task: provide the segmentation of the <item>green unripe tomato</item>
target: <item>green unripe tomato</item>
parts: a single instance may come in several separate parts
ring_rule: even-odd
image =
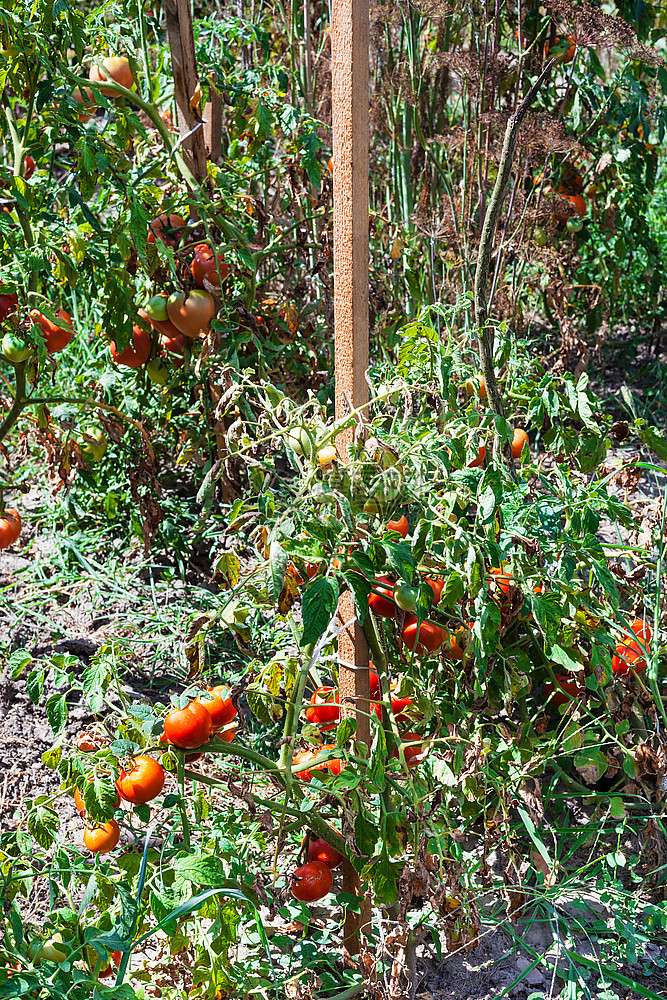
[[[313,447],[313,443],[307,429],[303,426],[298,426],[291,429],[287,436],[287,443],[296,454],[301,456],[305,455],[309,457],[312,455]]]
[[[40,946],[40,942],[33,943],[28,950],[29,956],[34,963],[38,964],[43,961],[48,961],[57,963],[61,963],[67,960],[67,953],[58,946],[63,945],[63,937],[61,933],[56,933],[49,939]]]
[[[169,376],[169,371],[160,358],[154,358],[146,364],[146,373],[150,381],[156,385],[163,386],[167,383]]]
[[[108,446],[108,440],[103,430],[98,427],[89,427],[84,430],[83,434],[84,438],[84,442],[82,446],[82,451],[95,462],[101,461],[106,453]]]
[[[5,334],[2,340],[2,352],[7,359],[13,363],[18,364],[28,359],[33,354],[33,346],[27,343],[16,334],[10,331]]]
[[[533,238],[538,247],[545,247],[548,242],[548,238],[546,233],[542,229],[538,228],[534,230]]]
[[[156,295],[151,298],[145,306],[145,311],[149,318],[157,322],[163,322],[168,320],[167,305],[167,298],[163,295]]]
[[[579,218],[571,218],[567,220],[566,227],[569,233],[575,233],[580,232],[583,227],[583,221]]]
[[[412,612],[416,611],[419,592],[418,588],[411,585],[401,580],[396,583],[394,589],[394,600],[398,607],[407,612]]]

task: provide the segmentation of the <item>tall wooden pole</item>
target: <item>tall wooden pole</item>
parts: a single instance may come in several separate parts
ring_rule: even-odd
[[[335,397],[336,417],[341,418],[368,402],[368,386],[365,377],[369,362],[369,30],[369,0],[332,0],[332,84],[335,364]],[[356,622],[340,634],[338,646],[340,705],[357,709],[357,739],[370,745],[368,647],[361,623]],[[345,923],[344,939],[349,952],[357,952],[360,946],[359,933],[370,914],[367,904],[358,916],[348,911]],[[341,624],[352,622],[355,616],[353,598],[348,592],[340,598],[339,617]],[[343,872],[344,890],[358,893],[358,880],[352,866],[346,863]],[[341,460],[346,462],[353,433],[351,429],[338,437],[337,446]]]
[[[206,176],[206,151],[200,106],[199,80],[196,62],[190,0],[165,0],[165,18],[170,50],[179,133],[181,138],[184,157],[191,171],[198,180],[203,180]]]

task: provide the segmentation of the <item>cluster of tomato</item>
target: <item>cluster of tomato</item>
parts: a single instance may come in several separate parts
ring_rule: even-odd
[[[112,359],[118,364],[137,369],[145,365],[148,377],[157,384],[165,384],[169,374],[163,360],[168,360],[176,367],[180,367],[185,360],[188,343],[197,338],[208,328],[216,312],[215,300],[205,287],[206,282],[212,287],[218,287],[220,280],[226,277],[229,269],[221,255],[216,256],[207,243],[195,246],[194,256],[189,268],[196,287],[187,292],[177,291],[168,296],[162,292],[153,296],[138,314],[144,325],[134,324],[132,342],[121,352],[113,341],[110,346]],[[154,242],[156,235],[162,242],[177,246],[186,225],[185,221],[178,215],[162,215],[152,223],[148,242]],[[161,336],[161,353],[151,359],[152,345],[151,328]]]
[[[225,685],[219,685],[210,689],[207,693],[192,700],[182,709],[172,709],[166,717],[161,741],[183,749],[192,750],[201,748],[214,735],[225,742],[231,742],[234,738],[236,726],[233,722],[237,715],[237,710],[233,704],[230,689]]]
[[[182,749],[199,749],[199,754],[186,756],[186,760],[196,759],[204,752],[201,748],[214,736],[227,742],[233,741],[236,727],[232,723],[238,713],[231,700],[230,689],[223,684],[212,688],[205,694],[194,699],[183,709],[172,709],[166,716],[160,742],[169,744]],[[161,764],[146,753],[133,758],[127,770],[122,768],[115,785],[117,794],[114,809],[119,808],[123,800],[136,805],[145,804],[159,795],[164,787],[165,773]],[[86,823],[83,840],[86,847],[93,853],[102,854],[108,853],[116,847],[120,838],[120,829],[115,819],[111,818],[99,823]],[[107,741],[90,733],[83,733],[75,741],[76,748],[85,753],[94,753]],[[76,807],[82,817],[86,818],[84,797],[78,789],[73,793]]]
[[[331,891],[333,883],[332,869],[338,868],[342,862],[342,855],[330,845],[325,840],[307,835],[302,846],[305,851],[307,862],[292,873],[290,881],[290,886],[293,897],[302,902],[314,902],[322,898]]]

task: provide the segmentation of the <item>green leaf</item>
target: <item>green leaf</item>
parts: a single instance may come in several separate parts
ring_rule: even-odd
[[[285,575],[289,561],[289,556],[277,539],[274,539],[271,543],[269,553],[269,569],[268,590],[271,601],[277,605],[285,580]]]
[[[26,689],[31,700],[34,704],[38,704],[42,696],[45,673],[44,669],[36,669],[30,672],[26,680]]]
[[[28,816],[28,828],[31,835],[40,846],[47,849],[55,842],[57,832],[60,828],[60,819],[57,813],[48,806],[38,805],[29,811]]]
[[[368,610],[369,605],[368,602],[372,587],[371,582],[368,578],[353,572],[349,572],[344,576],[353,594],[356,614],[360,624],[364,623]]]
[[[461,577],[457,572],[452,572],[447,581],[441,595],[441,604],[446,607],[453,608],[463,598],[465,591],[465,587]]]
[[[402,541],[398,543],[386,542],[385,549],[389,565],[405,579],[412,579],[416,568],[416,564],[410,543],[406,541]]]
[[[561,665],[569,671],[576,671],[580,669],[581,664],[573,658],[570,655],[565,649],[557,645],[552,645],[545,649],[546,654],[549,659]]]
[[[31,662],[33,658],[27,650],[23,649],[18,649],[11,654],[8,661],[8,666],[12,679],[17,679],[21,674],[27,665]]]
[[[63,694],[54,694],[47,699],[46,706],[47,719],[55,735],[59,735],[65,728],[67,721],[68,713],[66,701],[66,696]]]
[[[636,429],[641,440],[662,460],[667,460],[667,440],[664,435],[655,426],[639,426],[638,422]]]
[[[335,613],[338,601],[338,593],[331,581],[324,577],[318,577],[309,584],[305,590],[302,601],[303,625],[303,644],[307,645],[316,642],[325,632]]]
[[[268,689],[260,682],[251,682],[248,686],[245,693],[250,710],[254,716],[266,726],[272,726],[283,717],[284,705],[274,697]]]

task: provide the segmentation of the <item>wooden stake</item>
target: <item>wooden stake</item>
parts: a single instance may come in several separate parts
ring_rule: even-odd
[[[332,0],[332,89],[334,246],[335,390],[336,417],[341,418],[368,402],[368,386],[365,377],[369,361],[368,293],[369,273],[369,0]],[[356,622],[339,635],[338,650],[340,699],[343,711],[357,709],[357,738],[370,745],[368,647],[362,626]],[[348,951],[355,954],[360,950],[360,928],[369,920],[369,907],[362,904],[362,914],[346,913],[344,939]],[[348,592],[340,598],[339,618],[342,625],[356,618],[352,596]],[[359,893],[359,882],[352,865],[344,865],[343,883],[345,891]],[[338,437],[337,446],[341,460],[346,461],[354,433],[351,429]]]
[[[172,63],[172,71],[179,132],[181,139],[184,158],[192,173],[201,181],[206,177],[206,151],[202,121],[199,111],[200,97],[200,85],[197,71],[190,0],[165,0],[165,16]]]

